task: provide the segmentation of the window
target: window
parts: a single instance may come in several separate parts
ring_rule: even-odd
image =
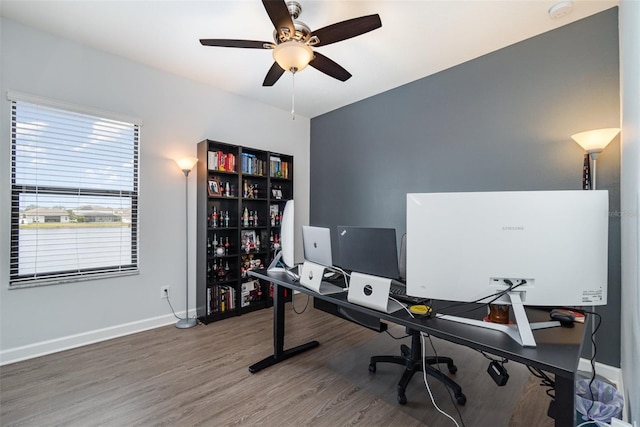
[[[138,273],[138,167],[139,125],[105,113],[92,114],[81,108],[10,93],[11,107],[11,229],[10,288],[52,284]]]

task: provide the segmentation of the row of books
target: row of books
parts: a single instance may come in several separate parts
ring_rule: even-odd
[[[235,172],[236,168],[236,156],[232,153],[225,153],[221,151],[208,151],[208,169],[211,170],[218,171]]]
[[[207,315],[219,314],[231,311],[236,309],[236,298],[235,300],[236,291],[233,286],[227,285],[220,285],[207,288]],[[240,302],[242,308],[250,305],[254,302],[263,300],[263,290],[259,280],[254,279],[245,282],[241,284],[241,298]],[[269,297],[273,298],[274,287],[272,283],[269,290]],[[285,296],[288,294],[285,289]]]
[[[214,286],[207,288],[207,315],[227,312],[236,309],[235,290],[232,286],[224,285]]]
[[[236,172],[236,156],[232,153],[226,153],[222,151],[208,151],[207,165],[209,170],[215,171]],[[242,173],[260,176],[265,176],[267,173],[267,162],[258,158],[256,155],[249,153],[241,153],[241,167]],[[289,162],[283,161],[277,156],[271,156],[269,163],[271,177],[275,177],[289,179]]]
[[[254,155],[249,153],[242,153],[242,172],[246,174],[250,174],[255,175],[262,176],[266,175],[266,162],[258,158]]]
[[[271,177],[275,177],[289,179],[289,162],[283,161],[277,156],[270,156],[270,165]]]

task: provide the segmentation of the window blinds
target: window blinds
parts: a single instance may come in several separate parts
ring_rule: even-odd
[[[138,163],[139,125],[123,121],[30,101],[15,99],[11,103],[12,136],[11,219],[10,288],[49,284],[134,273],[138,271]]]

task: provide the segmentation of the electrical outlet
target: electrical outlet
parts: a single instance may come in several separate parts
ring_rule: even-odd
[[[170,287],[171,286],[162,286],[161,289],[161,299],[164,299],[169,297]]]

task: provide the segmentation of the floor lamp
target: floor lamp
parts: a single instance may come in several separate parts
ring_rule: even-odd
[[[598,154],[602,152],[607,145],[617,136],[620,131],[620,128],[602,128],[604,129],[599,129],[582,132],[570,136],[588,153],[592,163],[591,173],[592,183],[591,189],[596,190],[596,162]]]
[[[596,163],[598,154],[602,152],[611,141],[617,136],[620,131],[620,128],[602,128],[604,129],[599,129],[581,132],[571,136],[589,155],[592,165],[590,169],[591,179],[591,183],[590,190],[596,190]],[[591,326],[592,336],[595,332],[595,323],[592,319]],[[592,354],[596,352],[594,346],[592,343]],[[595,311],[595,306],[593,306],[591,311]]]
[[[188,264],[189,260],[188,251],[189,246],[188,233],[188,176],[192,168],[194,167],[198,160],[197,158],[184,158],[175,161],[185,175],[185,205],[186,219],[185,217],[186,230],[185,239],[186,243],[185,284],[186,291],[185,314],[185,318],[178,320],[175,326],[181,329],[185,329],[195,327],[198,321],[194,318],[189,318],[188,303]]]

